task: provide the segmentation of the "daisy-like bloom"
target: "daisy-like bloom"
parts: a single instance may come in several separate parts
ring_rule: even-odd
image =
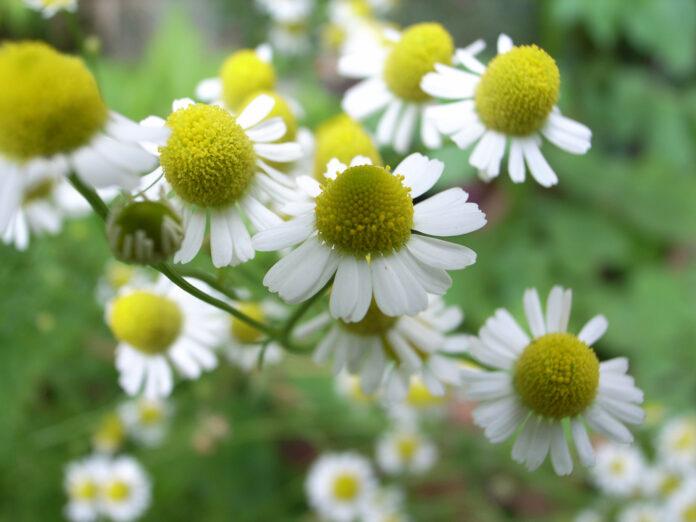
[[[165,121],[156,117],[148,117],[148,124],[171,128],[172,133],[167,143],[159,148],[161,168],[167,185],[174,191],[176,201],[182,207],[184,236],[181,248],[174,256],[174,262],[187,263],[194,258],[203,244],[208,216],[210,220],[210,245],[213,264],[218,267],[243,263],[254,257],[255,252],[243,216],[259,231],[282,223],[281,219],[262,204],[259,198],[283,202],[295,198],[294,181],[266,162],[291,162],[300,158],[302,151],[297,143],[271,143],[285,136],[287,126],[279,116],[263,121],[273,109],[275,102],[269,95],[259,95],[236,117],[224,108],[214,105],[197,104],[187,99],[174,101],[174,111]]]
[[[92,456],[69,463],[65,471],[64,488],[68,497],[68,503],[64,510],[65,517],[72,522],[89,522],[97,519],[99,515],[99,488],[104,475],[106,463],[105,458],[98,456]]]
[[[692,468],[678,467],[671,465],[658,464],[658,465],[648,470],[641,484],[644,495],[664,499],[668,498],[680,489],[683,485],[689,481],[696,480],[696,469]]]
[[[427,293],[443,295],[452,283],[446,270],[461,269],[475,262],[476,254],[466,247],[431,237],[461,235],[481,228],[487,220],[475,203],[467,202],[468,194],[460,188],[449,189],[415,204],[412,200],[430,189],[441,175],[444,163],[414,153],[400,163],[393,173],[387,168],[353,162],[351,168],[337,163],[334,172],[338,173],[327,179],[324,186],[306,175],[297,180],[313,200],[295,205],[300,216],[254,235],[253,246],[260,251],[280,250],[302,242],[299,247],[276,263],[264,277],[264,284],[287,302],[293,304],[306,300],[318,292],[335,274],[330,303],[331,316],[356,323],[364,317],[374,297],[378,309],[389,316],[414,315],[428,306]],[[366,157],[357,161],[366,163]]]
[[[124,445],[126,432],[124,423],[119,415],[114,412],[110,412],[103,417],[92,437],[92,444],[95,451],[103,454],[110,455],[115,453]]]
[[[454,68],[445,63],[435,65],[436,72],[425,75],[421,84],[422,89],[434,97],[457,101],[428,109],[426,119],[431,120],[443,134],[447,134],[462,150],[479,140],[470,157],[470,164],[479,169],[479,175],[487,182],[498,175],[508,141],[510,142],[508,169],[512,182],[524,182],[526,165],[534,179],[544,187],[556,185],[558,178],[541,153],[541,135],[560,148],[574,154],[584,154],[591,146],[591,132],[589,128],[562,115],[556,106],[559,96],[560,74],[555,62],[546,52],[534,45],[514,46],[509,36],[501,35],[498,40],[498,55],[485,67],[474,55],[483,48],[483,42],[478,41],[467,48],[457,51],[457,58],[470,72]]]
[[[108,463],[106,474],[102,477],[99,499],[100,509],[105,516],[117,522],[127,522],[140,518],[148,508],[151,502],[151,485],[148,475],[138,461],[129,456],[121,456]]]
[[[641,502],[629,506],[620,511],[617,516],[617,522],[665,522],[665,513],[663,508],[656,504]]]
[[[352,452],[328,453],[322,455],[312,464],[306,480],[305,487],[309,505],[324,519],[337,522],[351,522],[361,515],[376,488],[376,480],[369,461],[365,458]]]
[[[673,419],[666,423],[659,433],[657,444],[657,452],[661,462],[672,467],[684,469],[696,469],[696,416],[687,416]]]
[[[604,443],[597,448],[596,455],[596,463],[592,470],[592,478],[596,485],[606,494],[622,497],[631,496],[639,490],[645,468],[644,458],[639,450],[633,447],[623,446],[611,443]]]
[[[256,0],[257,5],[267,12],[272,19],[276,22],[286,24],[294,24],[304,21],[309,18],[314,7],[314,0]]]
[[[230,315],[229,320],[228,336],[222,345],[222,349],[229,361],[245,372],[250,372],[257,368],[261,351],[264,350],[263,365],[279,363],[283,358],[284,351],[281,345],[273,341],[267,343],[267,336],[252,326]],[[259,322],[265,323],[269,317],[277,319],[287,316],[286,309],[269,300],[261,302],[246,301],[234,304],[237,309]]]
[[[164,397],[170,394],[173,387],[172,364],[185,379],[197,379],[204,370],[209,371],[217,366],[217,358],[213,350],[223,341],[227,324],[223,313],[183,291],[162,276],[156,283],[146,286],[123,288],[107,305],[106,320],[114,336],[119,342],[116,352],[116,366],[119,372],[119,382],[128,395],[135,395],[142,390],[146,398]]]
[[[403,491],[392,486],[378,488],[374,493],[368,503],[361,518],[362,522],[408,522],[409,520],[404,511],[404,495]]]
[[[141,397],[134,400],[126,401],[119,406],[118,413],[129,436],[136,442],[149,447],[159,446],[163,441],[167,433],[173,412],[173,406],[169,401],[161,399],[150,399]]]
[[[463,367],[461,371],[465,381],[465,394],[469,399],[483,401],[473,413],[474,422],[485,429],[485,435],[494,443],[499,443],[509,438],[523,425],[512,451],[513,460],[526,464],[528,470],[533,471],[542,464],[550,450],[554,470],[560,475],[568,475],[572,470],[573,464],[566,439],[564,424],[570,424],[570,431],[581,462],[585,466],[593,465],[595,457],[583,420],[596,431],[614,441],[627,444],[633,441],[633,436],[623,423],[640,424],[644,419],[644,411],[634,403],[642,403],[643,392],[635,387],[633,378],[627,375],[628,361],[622,357],[600,363],[591,347],[606,331],[608,323],[604,316],[599,315],[590,320],[576,336],[567,332],[572,292],[556,285],[550,292],[544,317],[537,290],[531,288],[525,292],[523,302],[532,337],[522,329],[508,311],[499,308],[480,330],[478,338],[471,341],[471,353],[479,362],[496,369],[491,371]]]
[[[435,103],[434,99],[421,88],[421,81],[426,74],[435,70],[435,64],[451,65],[455,50],[452,38],[442,26],[436,23],[424,23],[411,26],[402,32],[387,29],[384,33],[385,42],[372,48],[361,48],[352,53],[344,55],[338,63],[338,71],[345,76],[363,80],[347,91],[342,104],[344,111],[355,119],[361,120],[385,109],[377,128],[377,140],[380,145],[391,144],[398,153],[408,152],[420,116],[420,137],[425,146],[429,148],[441,147],[441,137],[436,127],[430,119],[423,117],[424,111]]]
[[[74,12],[77,10],[78,0],[23,0],[25,6],[36,11],[40,11],[45,18],[51,18],[60,11],[63,10],[70,12]]]
[[[310,34],[312,29],[309,21],[303,21],[291,24],[279,23],[274,23],[269,30],[268,37],[270,44],[281,53],[287,55],[301,55],[307,53],[311,48]]]
[[[204,79],[196,86],[195,97],[203,102],[222,105],[236,114],[244,102],[257,93],[265,91],[273,91],[276,85],[276,73],[272,64],[273,52],[269,44],[263,44],[254,49],[242,49],[235,52],[226,59],[221,68],[218,77]]]
[[[667,516],[666,520],[670,522],[692,522],[696,521],[696,480],[692,480],[687,483],[676,493],[670,498],[666,508]]]
[[[411,426],[400,426],[385,434],[378,440],[376,448],[376,460],[380,468],[386,473],[391,475],[404,474],[421,474],[430,470],[436,461],[438,452],[434,444]]]
[[[105,266],[104,273],[99,279],[97,283],[96,294],[96,298],[98,302],[104,305],[116,295],[121,288],[128,287],[136,287],[149,284],[153,281],[155,272],[145,267],[123,263],[114,259],[110,259]]]
[[[81,180],[95,187],[117,186],[129,190],[138,186],[141,173],[153,170],[157,160],[139,145],[140,140],[163,144],[170,132],[165,129],[150,129],[143,127],[108,109],[102,98],[96,81],[81,59],[60,53],[43,42],[7,42],[0,45],[0,129],[0,170],[3,174],[0,184],[0,231],[5,231],[23,201],[28,186],[44,172],[51,176],[64,176],[73,170]]]

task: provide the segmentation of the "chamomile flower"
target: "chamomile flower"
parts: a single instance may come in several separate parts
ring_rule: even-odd
[[[431,235],[450,236],[461,235],[481,228],[487,220],[475,203],[467,202],[468,194],[458,187],[446,190],[414,205],[413,200],[430,189],[441,175],[444,164],[414,153],[400,163],[393,173],[387,168],[364,164],[367,160],[363,157],[349,167],[337,163],[333,176],[322,185],[307,176],[298,179],[313,201],[295,205],[298,217],[256,234],[253,239],[254,248],[261,251],[281,250],[301,242],[301,245],[274,265],[264,278],[264,284],[287,302],[293,304],[306,300],[318,292],[335,274],[330,303],[331,316],[356,323],[364,318],[374,298],[377,309],[388,316],[415,315],[428,306],[427,293],[443,295],[452,283],[446,270],[461,269],[475,262],[475,253],[466,247],[437,239]]]
[[[660,505],[644,502],[634,504],[630,505],[619,512],[617,516],[617,522],[664,522],[665,518],[664,510]]]
[[[634,403],[642,403],[643,392],[635,387],[633,378],[627,375],[628,361],[622,357],[600,363],[591,346],[604,334],[608,325],[606,317],[599,315],[590,320],[577,335],[566,332],[571,305],[571,291],[556,285],[550,292],[544,318],[537,291],[531,288],[525,292],[523,302],[532,337],[526,333],[506,310],[499,308],[480,330],[478,338],[471,341],[471,353],[479,362],[496,369],[491,371],[463,367],[461,371],[465,381],[465,394],[469,399],[483,401],[473,413],[474,422],[485,429],[485,434],[494,444],[506,440],[522,426],[512,451],[513,460],[526,464],[528,470],[533,471],[542,464],[550,450],[553,467],[558,475],[568,475],[572,470],[573,464],[566,439],[564,426],[569,420],[571,434],[581,462],[585,466],[593,465],[595,457],[583,420],[592,428],[613,441],[626,444],[633,441],[633,436],[623,423],[640,424],[644,419],[644,411]]]
[[[666,508],[667,516],[666,520],[670,522],[692,522],[696,520],[696,480],[692,480],[684,485],[669,501]]]
[[[118,412],[128,434],[134,441],[145,446],[152,447],[159,446],[167,433],[173,412],[173,405],[165,399],[150,399],[141,397],[133,400],[126,401],[119,406]]]
[[[101,96],[97,83],[81,59],[60,53],[43,42],[7,42],[0,45],[0,77],[4,80],[0,84],[0,170],[3,174],[0,184],[0,231],[5,231],[22,204],[27,186],[41,177],[41,171],[50,176],[63,176],[73,171],[84,182],[95,187],[117,186],[129,190],[138,186],[141,174],[154,168],[157,160],[139,145],[140,141],[163,143],[169,134],[168,130],[145,128],[108,109]]]
[[[122,288],[114,299],[107,304],[106,320],[114,336],[119,342],[116,352],[116,366],[119,372],[119,382],[128,395],[134,395],[142,390],[146,398],[164,397],[170,394],[173,387],[172,365],[186,379],[196,379],[205,371],[209,371],[217,366],[217,358],[213,350],[222,342],[227,325],[223,313],[183,291],[162,276],[156,283],[146,286]]]
[[[311,15],[314,5],[314,0],[256,0],[257,5],[267,12],[272,19],[276,22],[286,24],[295,24],[307,20]]]
[[[333,369],[336,374],[345,367],[350,371],[360,373],[360,383],[363,394],[372,395],[382,384],[382,396],[389,401],[400,401],[408,396],[411,375],[419,375],[432,395],[443,396],[447,393],[447,385],[460,385],[458,361],[446,354],[466,351],[468,340],[459,335],[445,335],[461,323],[462,313],[457,307],[446,307],[440,297],[430,296],[430,304],[426,310],[415,316],[390,317],[380,311],[373,301],[363,319],[357,322],[348,322],[332,319],[326,314],[326,323],[332,323],[330,330],[318,344],[314,356],[316,363],[323,364],[333,355]]]
[[[107,455],[111,455],[117,452],[123,445],[125,441],[126,432],[124,423],[120,416],[114,412],[110,412],[103,416],[97,428],[92,436],[92,446],[96,452]]]
[[[668,498],[680,489],[686,483],[690,480],[696,480],[696,468],[678,467],[671,465],[659,464],[648,469],[642,482],[642,489],[645,496],[663,499]]]
[[[386,473],[391,475],[404,474],[420,474],[428,471],[435,464],[438,452],[436,446],[413,427],[399,426],[384,435],[378,440],[376,450],[376,460],[380,468]]]
[[[151,284],[154,280],[154,271],[141,266],[127,264],[114,259],[110,259],[105,266],[103,275],[99,278],[95,294],[98,302],[104,305],[116,295],[121,288],[128,287],[136,287]]]
[[[636,448],[609,443],[604,443],[597,448],[596,455],[596,463],[592,470],[592,478],[596,485],[606,494],[622,497],[628,497],[637,492],[641,484],[645,467],[643,456]]]
[[[258,367],[260,353],[264,350],[263,365],[276,364],[282,360],[284,352],[282,346],[273,341],[269,342],[266,335],[252,326],[230,315],[229,322],[228,335],[222,346],[223,351],[230,362],[245,372],[251,372]],[[237,309],[259,322],[264,323],[270,318],[280,319],[286,315],[286,309],[277,305],[273,301],[268,300],[261,302],[247,301],[234,304]]]
[[[297,142],[271,143],[283,137],[287,129],[281,118],[275,117],[262,122],[273,109],[275,100],[267,95],[259,95],[236,117],[222,107],[195,103],[187,99],[175,101],[172,114],[165,121],[155,117],[148,118],[148,124],[171,128],[172,133],[167,143],[159,148],[160,161],[165,185],[171,187],[183,213],[184,238],[181,248],[174,256],[174,262],[187,263],[194,258],[203,244],[208,216],[210,220],[210,245],[213,264],[218,267],[243,263],[254,257],[255,253],[243,216],[259,231],[282,223],[281,219],[260,202],[259,197],[284,202],[295,197],[294,181],[266,162],[291,162],[300,158],[302,151]]]
[[[328,453],[322,455],[312,464],[306,480],[305,487],[309,505],[324,519],[337,522],[350,522],[358,518],[362,513],[376,488],[376,481],[369,461],[363,457],[352,452]]]
[[[121,456],[108,463],[106,474],[102,478],[99,498],[100,508],[104,515],[117,522],[126,522],[140,518],[148,508],[151,502],[151,484],[147,474],[137,460],[128,456]]]
[[[659,433],[657,444],[657,452],[661,462],[676,468],[696,469],[696,416],[686,416],[673,419],[666,423]]]
[[[34,10],[40,11],[45,18],[51,18],[60,11],[63,10],[70,12],[74,12],[77,10],[78,0],[23,0],[25,6]]]
[[[479,174],[486,182],[498,176],[508,140],[510,144],[508,171],[513,182],[524,182],[527,167],[536,181],[543,186],[548,187],[556,184],[558,179],[541,152],[541,135],[560,148],[574,154],[584,154],[590,148],[591,132],[589,128],[562,115],[556,105],[559,96],[560,74],[555,62],[545,51],[534,45],[514,46],[509,36],[501,35],[498,40],[498,55],[485,67],[474,55],[483,48],[483,42],[478,41],[467,48],[457,51],[457,58],[470,72],[454,68],[446,63],[435,64],[435,71],[425,75],[420,85],[423,90],[434,97],[457,101],[428,109],[426,116],[443,134],[447,134],[463,150],[479,140],[470,157],[470,164],[479,169]]]
[[[92,456],[69,463],[65,472],[64,486],[68,499],[68,503],[65,507],[64,512],[65,517],[72,522],[89,522],[97,519],[99,515],[99,493],[100,485],[104,475],[106,463],[105,458],[98,456]]]
[[[421,23],[409,27],[401,33],[392,29],[384,32],[385,41],[373,48],[361,48],[342,57],[338,64],[339,73],[345,76],[363,80],[345,93],[342,105],[345,112],[355,119],[361,120],[383,110],[377,129],[377,142],[382,145],[391,144],[397,152],[404,153],[409,150],[419,117],[421,139],[427,148],[437,148],[441,146],[441,138],[435,125],[428,119],[423,117],[424,111],[434,103],[434,99],[421,88],[421,81],[426,74],[435,70],[435,64],[451,65],[455,50],[452,37],[441,25],[434,23]]]

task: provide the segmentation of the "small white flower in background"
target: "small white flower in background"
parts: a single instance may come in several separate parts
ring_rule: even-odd
[[[106,455],[112,455],[119,451],[125,442],[126,434],[125,426],[120,416],[114,412],[109,412],[103,416],[100,422],[92,436],[91,440],[94,450],[99,453]]]
[[[428,309],[415,316],[390,317],[382,313],[373,302],[364,318],[360,321],[351,323],[332,319],[329,314],[324,314],[312,320],[311,328],[317,330],[328,324],[332,325],[329,331],[319,342],[314,354],[315,362],[325,364],[333,355],[333,370],[336,375],[345,368],[351,372],[360,374],[360,385],[363,393],[369,396],[376,392],[381,384],[381,394],[387,401],[400,401],[408,397],[412,375],[420,376],[431,395],[444,396],[447,391],[447,385],[457,385],[461,383],[458,360],[447,355],[466,351],[468,344],[468,336],[446,334],[458,326],[462,319],[462,314],[458,307],[446,307],[442,298],[430,295]],[[300,330],[306,332],[309,328],[305,326]]]
[[[361,516],[376,489],[377,485],[370,463],[367,459],[353,452],[326,453],[319,456],[309,469],[305,484],[305,488],[309,504],[321,518],[336,522],[351,522]]]
[[[423,116],[426,110],[436,102],[432,97],[421,89],[420,84],[423,77],[434,69],[436,63],[451,64],[455,50],[452,37],[439,23],[421,23],[409,27],[402,32],[392,29],[385,29],[382,40],[372,48],[362,47],[341,57],[338,64],[338,72],[346,77],[360,79],[360,83],[347,90],[342,105],[345,112],[355,119],[362,120],[383,110],[377,129],[377,140],[380,145],[391,144],[398,153],[406,153],[410,148],[419,118],[421,140],[427,148],[439,148],[442,143],[440,135],[433,122]]]
[[[690,481],[696,480],[696,468],[678,467],[671,465],[659,464],[648,469],[642,482],[642,490],[644,495],[651,498],[665,499],[670,497],[685,484]]]
[[[455,236],[478,230],[486,223],[486,218],[475,203],[468,202],[468,194],[460,188],[453,188],[434,195],[414,205],[413,199],[424,194],[436,183],[442,173],[444,163],[416,153],[405,158],[393,172],[386,168],[370,165],[368,158],[355,158],[349,168],[337,161],[333,164],[335,175],[323,185],[306,175],[296,180],[310,197],[311,201],[294,203],[292,211],[297,217],[256,234],[252,240],[255,249],[261,251],[281,250],[300,243],[299,247],[278,261],[265,275],[264,284],[291,305],[302,302],[317,293],[335,275],[330,302],[330,312],[333,317],[356,323],[364,318],[373,299],[381,312],[390,316],[419,313],[428,306],[428,293],[443,295],[452,284],[447,270],[461,269],[474,263],[477,255],[468,247],[434,238],[430,235]]]
[[[181,207],[185,230],[183,244],[174,257],[174,262],[187,263],[194,258],[202,246],[209,217],[210,223],[210,245],[213,264],[217,267],[234,266],[252,259],[255,253],[243,216],[247,218],[256,230],[262,230],[282,224],[282,220],[261,203],[260,199],[269,199],[284,203],[297,197],[293,180],[266,162],[293,162],[302,156],[302,148],[295,142],[273,143],[285,135],[287,128],[281,117],[274,117],[263,121],[273,109],[275,102],[271,96],[261,94],[257,97],[236,117],[224,108],[213,105],[197,104],[189,99],[175,100],[172,114],[165,120],[151,115],[143,124],[170,128],[172,133],[166,145],[159,148],[161,166],[150,176],[161,177],[162,186],[173,190],[175,204]]]
[[[371,404],[375,402],[375,395],[366,395],[361,388],[361,380],[360,376],[351,374],[347,371],[342,371],[335,377],[335,388],[338,395],[348,398],[352,402],[358,404]]]
[[[556,105],[559,95],[560,75],[554,60],[544,51],[536,46],[514,46],[510,38],[503,34],[498,39],[498,55],[486,67],[474,57],[486,45],[480,40],[465,48],[457,51],[457,60],[472,72],[468,72],[443,64],[435,64],[436,72],[426,74],[421,83],[422,89],[434,97],[459,101],[429,108],[424,116],[443,133],[449,136],[462,150],[479,140],[470,157],[470,164],[479,169],[480,176],[487,181],[498,176],[508,141],[510,142],[508,172],[514,182],[524,182],[527,166],[536,182],[548,188],[559,181],[540,151],[542,135],[556,146],[573,154],[584,154],[591,146],[591,132],[589,128],[562,115]]]
[[[108,109],[102,98],[96,81],[81,59],[60,53],[45,43],[33,42],[6,42],[0,46],[0,76],[3,80],[0,90],[0,170],[3,174],[0,183],[0,233],[5,234],[8,227],[16,227],[12,233],[16,237],[23,234],[17,227],[16,214],[21,207],[28,187],[45,177],[52,178],[66,176],[72,171],[84,182],[96,188],[115,187],[131,190],[139,185],[141,173],[151,171],[156,165],[156,158],[138,144],[143,141],[163,144],[170,132],[166,129],[148,129]]]
[[[119,406],[118,411],[120,417],[130,438],[139,443],[149,447],[155,447],[161,445],[168,431],[174,409],[169,401],[162,399],[150,399],[142,397],[137,399],[124,402]]]
[[[392,486],[377,488],[367,504],[361,519],[362,522],[407,522],[411,519],[405,514],[404,507],[404,492]]]
[[[266,11],[275,22],[286,24],[294,24],[305,21],[310,17],[315,4],[314,0],[256,0],[256,4],[262,9]]]
[[[275,23],[269,30],[268,35],[269,43],[280,53],[286,55],[301,55],[311,51],[311,45],[310,36],[312,27],[309,23],[287,24]]]
[[[69,463],[66,469],[64,483],[64,488],[68,498],[68,503],[64,510],[65,517],[72,522],[89,522],[97,519],[99,515],[99,503],[100,485],[106,472],[107,460],[102,456],[91,456]]]
[[[141,392],[148,398],[164,397],[170,394],[174,384],[171,366],[172,364],[185,379],[197,379],[203,371],[209,371],[217,367],[217,357],[213,349],[219,346],[224,338],[228,324],[224,313],[180,289],[162,276],[156,283],[145,286],[122,288],[114,299],[107,304],[106,321],[119,344],[116,349],[116,366],[119,372],[119,383],[129,396]],[[200,286],[198,282],[191,283]]]
[[[228,337],[223,341],[222,349],[229,362],[246,372],[251,372],[258,367],[260,353],[264,350],[263,366],[270,364],[277,364],[283,359],[284,351],[281,345],[274,341],[269,341],[264,333],[243,321],[230,315],[229,320]],[[232,303],[238,310],[261,323],[266,323],[269,318],[280,319],[287,316],[287,309],[271,300],[260,302],[249,301]]]
[[[100,485],[99,503],[101,512],[107,517],[117,522],[127,522],[140,518],[151,504],[151,484],[147,474],[138,461],[128,456],[120,456],[109,462]]]
[[[693,479],[686,483],[669,499],[666,509],[667,517],[664,519],[670,522],[693,522],[696,518],[696,479]]]
[[[641,502],[629,506],[621,510],[616,517],[617,522],[665,522],[665,513],[664,508],[656,504]]]
[[[564,424],[569,422],[573,441],[582,465],[591,466],[596,458],[583,421],[596,431],[613,441],[626,444],[633,442],[633,436],[623,423],[641,424],[645,417],[643,410],[635,404],[643,402],[643,392],[635,386],[633,378],[627,375],[628,362],[627,358],[617,358],[600,363],[591,347],[606,331],[609,322],[601,315],[592,318],[577,335],[567,333],[572,297],[571,291],[556,285],[549,294],[544,318],[537,290],[529,289],[525,292],[523,302],[532,337],[523,330],[507,310],[499,308],[480,330],[478,338],[471,341],[471,353],[478,361],[498,371],[488,371],[465,367],[461,369],[465,384],[465,394],[469,399],[483,401],[473,412],[474,422],[485,429],[485,434],[494,444],[509,439],[523,425],[512,450],[513,459],[526,465],[528,470],[533,471],[541,465],[550,451],[553,468],[559,476],[571,473],[573,464],[566,438]]]
[[[418,430],[411,426],[398,426],[379,438],[376,449],[376,460],[380,468],[386,473],[391,475],[406,474],[421,474],[430,470],[435,463],[438,455],[437,449],[433,442],[425,438]]]
[[[60,11],[63,10],[70,12],[74,12],[77,10],[78,0],[23,0],[25,6],[34,10],[40,11],[45,18],[51,18]]]
[[[696,416],[686,416],[673,419],[666,423],[659,433],[657,445],[657,451],[660,461],[676,468],[696,469]]]
[[[620,497],[626,497],[631,496],[638,491],[644,478],[645,464],[643,456],[637,448],[610,443],[603,443],[596,449],[596,463],[591,472],[592,479],[599,489],[607,494]]]

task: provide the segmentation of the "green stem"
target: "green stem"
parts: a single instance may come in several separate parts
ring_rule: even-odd
[[[86,185],[73,173],[71,173],[68,178],[75,189],[86,199],[93,209],[102,219],[106,221],[109,210],[107,206],[97,193],[92,189]]]
[[[217,278],[211,274],[195,267],[181,266],[177,270],[181,276],[197,279],[207,284],[207,285],[233,300],[239,299],[235,292],[230,289]]]
[[[323,288],[314,295],[300,305],[296,309],[286,322],[283,328],[283,332],[285,336],[289,337],[297,323],[309,309],[317,299],[321,297],[331,285],[333,281],[333,277]]]

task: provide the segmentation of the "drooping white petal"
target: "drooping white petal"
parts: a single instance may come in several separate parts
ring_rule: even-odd
[[[537,416],[530,415],[523,427],[514,444],[512,449],[511,456],[513,460],[519,463],[524,463],[527,457],[528,451],[540,420]]]
[[[479,81],[479,76],[437,62],[434,67],[436,72],[427,73],[422,79],[420,85],[422,90],[434,97],[446,99],[459,100],[472,97],[475,91],[475,88]]]
[[[374,297],[379,308],[387,315],[398,316],[406,314],[413,315],[425,309],[427,305],[427,296],[424,289],[402,265],[396,256],[384,256],[380,255],[372,258],[370,264]]]
[[[486,172],[488,178],[494,178],[499,174],[500,166],[505,150],[506,136],[498,132],[491,130],[487,130],[480,141],[473,151],[469,161],[471,165]]]
[[[413,153],[400,162],[398,166],[394,169],[394,174],[404,176],[403,184],[411,189],[411,197],[416,198],[423,194],[433,187],[440,177],[444,169],[444,163],[436,159],[430,159],[426,156],[419,153]]]
[[[184,226],[185,232],[181,247],[174,256],[174,263],[187,263],[193,259],[200,249],[205,235],[206,221],[206,211],[200,211],[194,212],[187,208],[184,212]]]
[[[476,203],[467,202],[468,194],[458,186],[439,193],[419,203],[414,206],[413,228],[421,233],[442,236],[450,236],[466,234],[482,227],[486,224],[485,214],[481,211]]]
[[[629,430],[620,422],[599,406],[596,404],[583,414],[586,421],[594,430],[615,442],[629,444],[633,442],[633,437]]]
[[[552,421],[542,418],[537,426],[533,439],[532,439],[527,453],[526,464],[528,471],[534,471],[543,463],[549,451],[552,431]]]
[[[252,226],[258,231],[262,231],[282,224],[283,220],[277,215],[251,195],[247,195],[239,202],[242,209],[251,222]]]
[[[508,168],[510,177],[513,182],[518,183],[524,182],[526,172],[523,155],[522,147],[517,138],[512,138],[511,140],[508,164]]]
[[[461,149],[466,149],[478,139],[486,132],[485,126],[480,122],[475,120],[450,136],[453,142]]]
[[[286,134],[287,127],[284,121],[281,117],[276,116],[261,122],[245,131],[246,134],[251,141],[255,143],[266,143],[278,140]]]
[[[253,236],[252,243],[255,250],[260,251],[274,251],[293,246],[305,240],[314,232],[315,220],[314,213],[308,213],[282,223],[276,226],[259,232]]]
[[[424,119],[434,122],[438,130],[444,134],[449,135],[467,127],[468,125],[479,121],[475,111],[474,101],[470,100],[462,101],[437,105],[428,105],[424,112]]]
[[[361,375],[361,389],[365,394],[370,395],[376,391],[381,382],[386,364],[386,358],[379,339],[371,337],[367,339],[368,347],[368,357],[363,367]]]
[[[563,116],[557,111],[552,111],[549,116],[541,132],[550,142],[562,149],[574,154],[585,154],[591,146],[591,139],[592,133],[590,129],[584,125]]]
[[[330,310],[333,317],[342,319],[348,322],[355,322],[361,320],[365,315],[369,307],[372,297],[371,277],[368,262],[364,259],[359,259],[352,256],[342,256],[337,269],[330,300]]]
[[[274,98],[265,94],[262,94],[253,99],[236,118],[236,123],[245,130],[249,129],[262,121],[272,110],[275,104]]]
[[[210,216],[210,240],[211,254],[213,265],[218,268],[231,264],[234,248],[233,250],[232,240],[229,228],[226,209],[220,210],[212,210]]]
[[[524,158],[534,179],[541,185],[545,187],[550,187],[558,183],[558,178],[543,156],[535,139],[530,138],[518,139],[522,147]]]
[[[433,267],[423,263],[416,258],[408,250],[402,249],[396,254],[404,265],[422,285],[426,292],[435,295],[444,295],[452,284],[452,280],[445,270]]]
[[[430,237],[413,234],[406,245],[407,249],[420,261],[425,264],[433,267],[448,270],[454,270],[461,269],[475,263],[476,259],[476,253],[468,247],[454,243]]]
[[[393,139],[403,104],[402,100],[398,99],[393,99],[388,105],[386,110],[380,119],[377,128],[377,142],[382,145],[391,143],[392,139]]]
[[[235,266],[239,264],[244,263],[254,257],[255,253],[252,243],[251,237],[237,208],[233,206],[227,209],[227,222],[233,248],[233,256],[231,262],[231,266]]]
[[[419,108],[416,104],[408,103],[397,126],[393,143],[394,150],[398,153],[403,154],[407,152],[410,148],[419,112]]]
[[[430,149],[439,149],[442,145],[442,138],[434,122],[425,117],[425,112],[423,112],[421,119],[421,140],[426,147]]]
[[[573,464],[564,431],[563,426],[560,422],[557,422],[552,425],[551,446],[551,459],[553,467],[558,476],[563,476],[568,475],[572,472]]]

